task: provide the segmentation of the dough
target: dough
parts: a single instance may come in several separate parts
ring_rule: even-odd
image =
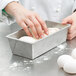
[[[76,48],[72,51],[71,56],[76,59]]]
[[[49,34],[50,35],[60,30],[58,29],[60,28],[48,28]],[[33,33],[29,27],[29,30],[31,33],[33,37],[34,39],[35,37]],[[44,34],[45,38],[46,36],[48,35]],[[42,32],[44,33],[44,31]]]
[[[32,33],[33,37],[26,36],[20,37],[22,38],[18,39],[25,42],[34,43],[39,40],[35,39],[34,35]],[[57,28],[48,28],[49,32],[49,35],[54,33],[60,30]],[[46,36],[48,35],[44,34],[46,38]],[[31,33],[33,32],[31,31],[30,31]]]
[[[63,68],[65,72],[73,74],[76,74],[76,60],[73,61],[65,63]]]
[[[20,40],[25,42],[34,43],[37,41],[35,38],[27,36],[24,36],[19,39]]]
[[[48,28],[49,34],[50,35],[60,30],[58,29],[60,28]],[[49,35],[44,34],[45,37]]]
[[[48,28],[49,32],[49,36],[50,35],[60,30],[58,29],[60,28]]]
[[[65,63],[68,63],[74,60],[73,59],[71,56],[67,55],[63,55],[59,57],[57,61],[59,67],[62,68],[63,68],[63,67]]]

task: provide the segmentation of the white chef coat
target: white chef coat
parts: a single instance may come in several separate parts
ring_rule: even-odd
[[[29,10],[33,10],[39,14],[42,18],[44,20],[48,20],[57,22],[61,22],[63,18],[64,18],[72,14],[72,13],[76,8],[76,0],[19,0],[24,7]],[[4,7],[5,9],[5,6],[9,3],[13,1],[19,1],[17,0],[0,0],[0,6],[1,4],[0,9],[1,11]],[[5,14],[3,21],[5,22],[12,23],[13,20],[12,16],[9,20],[9,15],[8,18]],[[2,18],[3,14],[0,19],[2,20],[3,16]],[[2,1],[2,5],[1,3]]]

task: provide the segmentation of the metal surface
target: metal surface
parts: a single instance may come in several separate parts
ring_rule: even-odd
[[[24,42],[19,40],[20,37],[25,36],[27,35],[25,33],[24,30],[21,30],[7,36],[9,40],[9,41],[13,54],[19,55],[25,57],[32,59],[36,58],[37,57],[51,49],[66,41],[67,33],[67,31],[69,27],[69,25],[64,25],[64,26],[59,23],[52,22],[50,21],[46,21],[46,23],[49,29],[50,27],[53,28],[51,27],[56,28],[58,28],[61,29],[57,32],[50,35],[49,36],[39,40],[38,41],[34,43],[30,43]]]
[[[12,55],[9,45],[8,40],[5,38],[1,38],[0,36],[0,76],[52,76],[50,75],[55,76],[76,76],[74,75],[70,75],[66,73],[61,69],[58,68],[57,62],[56,62],[58,57],[63,54],[71,54],[69,53],[73,50],[72,49],[76,47],[76,39],[73,40],[63,44],[63,45],[60,46],[60,48],[58,47],[55,48],[45,54],[34,60],[31,60],[24,58],[14,55]]]
[[[76,75],[71,75],[66,73],[61,69],[58,68],[57,62],[56,62],[58,57],[63,54],[70,54],[73,49],[76,48],[76,38],[70,41],[68,41],[63,44],[61,44],[61,46],[55,48],[45,54],[34,60],[30,60],[25,58],[14,55],[12,55],[8,40],[2,35],[1,37],[0,35],[0,76],[76,76]],[[7,32],[4,30],[5,33],[4,34]],[[2,32],[0,33],[1,35],[2,33]],[[8,28],[7,29],[9,32]]]

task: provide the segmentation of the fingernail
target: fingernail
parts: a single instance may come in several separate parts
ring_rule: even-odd
[[[40,39],[38,38],[40,37],[36,36],[37,39]]]
[[[47,30],[46,34],[48,35],[49,33]]]
[[[28,36],[33,37],[31,34]]]
[[[45,37],[43,36],[45,35],[41,35],[41,38]]]

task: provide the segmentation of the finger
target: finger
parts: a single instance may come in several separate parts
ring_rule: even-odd
[[[69,24],[73,23],[72,22],[72,20],[70,16],[68,17],[64,19],[63,18],[62,24],[64,25],[68,23]]]
[[[41,16],[36,15],[36,18],[41,25],[44,31],[44,33],[48,35],[48,29],[46,23],[39,17]]]
[[[33,22],[38,34],[40,38],[43,38],[44,36],[43,31],[40,24],[35,17],[33,17],[29,19]]]
[[[23,23],[25,22],[21,23],[21,27],[23,28],[27,35],[32,37],[32,35],[29,30],[25,23]]]
[[[70,35],[75,29],[76,31],[76,22],[74,20],[70,27],[68,31]]]
[[[28,19],[26,19],[25,22],[30,28],[34,36],[34,37],[38,39],[39,37],[37,33],[36,29],[33,23]]]
[[[75,31],[71,34],[68,34],[67,39],[70,40],[72,40],[75,36],[76,38],[76,31],[74,30]]]

